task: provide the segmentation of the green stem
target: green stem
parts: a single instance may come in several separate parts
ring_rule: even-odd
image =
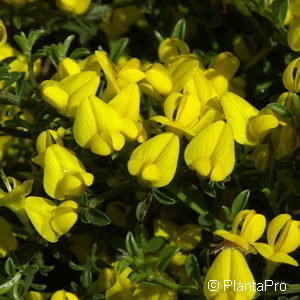
[[[267,260],[266,266],[264,272],[264,280],[269,280],[273,274],[280,265],[280,263],[277,263]]]
[[[203,295],[200,290],[193,286],[184,286],[168,280],[157,275],[153,274],[152,274],[148,277],[147,281],[152,283],[156,283],[162,285],[166,287],[188,295],[203,296]]]
[[[26,56],[28,64],[28,68],[30,83],[31,81],[32,86],[36,88],[37,87],[37,83],[34,72],[34,66],[30,58],[31,54],[27,56]]]

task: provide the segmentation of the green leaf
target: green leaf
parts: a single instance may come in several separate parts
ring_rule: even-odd
[[[211,227],[212,229],[214,225],[214,220],[213,216],[212,216],[208,213],[204,214],[199,215],[198,220],[198,224],[204,229],[210,231]]]
[[[27,266],[24,270],[24,275],[30,276],[34,276],[39,270],[39,266],[37,265],[31,265]]]
[[[240,211],[244,209],[248,201],[250,194],[250,190],[249,189],[245,190],[237,195],[232,204],[231,209],[231,214],[230,214],[232,218]]]
[[[88,223],[92,224],[96,226],[105,226],[111,223],[110,219],[109,218],[106,214],[99,210],[95,208],[85,208],[82,213],[84,216],[84,220]]]
[[[152,191],[152,193],[155,199],[161,203],[165,205],[172,205],[176,203],[176,199],[175,199],[171,196],[170,196],[165,193],[160,191],[160,190],[153,188]]]
[[[28,41],[26,36],[23,31],[19,35],[15,35],[14,38],[15,41],[24,54],[29,54],[31,49],[30,49]]]
[[[116,270],[118,273],[122,273],[130,264],[129,263],[126,259],[121,259],[123,260],[120,260],[117,266]]]
[[[39,30],[34,30],[29,33],[28,38],[28,44],[31,52],[33,46],[38,39],[43,35],[47,32],[46,31],[42,29],[37,29]]]
[[[164,272],[169,264],[172,258],[180,249],[179,247],[175,246],[168,246],[162,250],[158,258],[158,266],[157,264],[158,269],[160,272]]]
[[[283,26],[288,10],[289,1],[287,0],[274,0],[271,4],[271,8],[274,14],[278,19]]]
[[[9,78],[6,79],[4,83],[3,88],[6,88],[11,85],[17,81],[21,78],[22,74],[21,72],[10,72],[9,74]]]
[[[19,15],[14,15],[12,19],[12,22],[15,27],[19,30],[20,30],[22,25],[22,21]]]
[[[84,270],[84,267],[76,264],[74,262],[70,261],[69,260],[69,264],[71,268],[72,269],[77,271],[81,271]]]
[[[45,284],[40,284],[32,283],[30,286],[35,290],[40,291],[44,291],[47,287],[47,285]]]
[[[186,23],[185,19],[180,19],[175,25],[173,31],[171,35],[174,38],[179,38],[177,39],[183,40],[185,39],[186,29]]]
[[[145,280],[150,276],[146,273],[142,271],[140,272],[134,272],[130,273],[130,275],[128,277],[133,284],[136,284]]]
[[[149,240],[147,247],[147,250],[152,253],[159,251],[165,245],[167,241],[163,237],[157,236],[156,236]]]
[[[12,277],[16,274],[16,270],[15,265],[12,258],[10,256],[5,262],[4,266],[5,270],[5,271],[8,275]]]
[[[199,264],[194,254],[189,254],[185,262],[185,269],[188,277],[194,279],[195,279],[199,286],[201,284],[200,271]]]
[[[161,42],[165,39],[164,38],[159,31],[155,30],[154,29],[154,34],[158,41]]]
[[[212,183],[208,183],[208,182],[204,180],[200,180],[200,185],[204,193],[209,196],[213,198],[217,197],[216,196],[216,192],[214,187]]]
[[[231,220],[231,214],[230,209],[226,206],[221,206],[222,209],[227,219],[227,220]]]
[[[138,245],[136,241],[134,236],[133,236],[132,232],[129,231],[127,234],[125,241],[126,249],[128,254],[132,257],[137,257],[143,259],[143,254],[141,249]]]
[[[91,271],[87,270],[83,272],[80,279],[81,279],[81,282],[84,287],[87,288],[91,285],[92,281],[92,275]]]
[[[86,48],[79,48],[75,49],[75,50],[71,52],[70,57],[75,60],[80,59],[78,58],[86,57],[91,54],[90,50]]]
[[[293,117],[289,110],[284,106],[280,104],[276,103],[271,103],[266,106],[269,108],[275,113],[289,123],[293,124],[294,122]]]
[[[126,48],[129,42],[129,39],[125,37],[119,39],[114,43],[110,52],[109,57],[110,58],[112,62],[116,63],[119,57],[122,55]]]
[[[6,282],[0,285],[0,295],[2,295],[6,293],[8,291],[20,280],[22,276],[21,271],[19,271],[13,278]]]

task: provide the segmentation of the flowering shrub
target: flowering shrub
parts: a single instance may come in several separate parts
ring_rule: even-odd
[[[214,300],[253,299],[300,299],[299,247],[300,243],[299,167],[300,79],[300,1],[296,0],[237,0],[169,1],[141,0],[137,1],[65,0],[48,1],[34,0],[0,0],[0,160],[1,164],[0,215],[0,299],[26,300],[101,299],[115,300],[208,299]]]

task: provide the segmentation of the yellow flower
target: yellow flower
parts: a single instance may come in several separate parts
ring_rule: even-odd
[[[213,74],[213,76],[217,76],[221,75],[228,79],[232,78],[238,69],[240,64],[238,58],[233,55],[232,53],[228,52],[222,52],[217,55],[212,61],[209,66],[209,69],[213,69],[214,71],[211,75]]]
[[[39,292],[35,291],[29,291],[26,297],[26,300],[45,300],[44,296]]]
[[[12,231],[11,226],[4,218],[0,216],[0,237],[1,235],[0,244],[0,258],[5,257],[10,250],[14,251],[17,249],[18,245],[18,243]]]
[[[162,116],[155,116],[150,119],[156,121],[163,124],[167,126],[168,129],[178,135],[187,134],[190,136],[194,136],[196,134],[192,128],[199,120],[201,109],[201,103],[197,97],[193,95],[177,93],[173,93],[168,97],[167,97],[164,103],[164,110],[166,117]]]
[[[107,268],[105,268],[101,270],[99,274],[96,282],[97,288],[98,288],[100,292],[104,292],[109,289],[115,284],[117,279],[116,273],[114,270]]]
[[[213,233],[224,238],[224,239],[233,243],[238,247],[247,252],[256,253],[255,249],[252,247],[255,243],[262,235],[265,229],[266,223],[266,219],[262,214],[258,214],[253,210],[241,210],[235,217],[233,221],[232,228],[232,233],[224,230],[218,230]],[[240,228],[240,223],[243,222],[241,229]]]
[[[84,97],[92,96],[95,95],[98,88],[100,82],[100,78],[96,72],[92,71],[86,71],[65,77],[62,81],[50,80],[42,81],[41,94],[44,100],[59,111],[62,115],[71,117],[75,117],[77,110],[77,108]]]
[[[289,92],[293,92],[297,93],[300,92],[300,57],[298,57],[288,64],[288,65],[284,71],[283,76],[283,83],[285,87]]]
[[[183,41],[179,39],[175,38],[167,38],[161,42],[159,46],[158,51],[159,60],[162,62],[167,62],[176,56],[188,54],[190,53],[190,50],[187,44]]]
[[[83,14],[89,8],[91,1],[92,0],[56,0],[56,6],[60,9],[69,13],[74,13],[72,14],[78,15]]]
[[[112,106],[106,103],[100,99],[94,96],[91,96],[82,100],[78,108],[78,111],[75,120],[73,130],[75,140],[81,147],[90,148],[93,153],[106,156],[111,154],[112,152],[121,150],[125,143],[125,138],[121,131],[123,127],[123,123],[122,119]],[[130,135],[135,128],[127,130]],[[129,125],[135,126],[129,120]],[[124,106],[124,110],[128,110],[128,107]]]
[[[44,177],[43,182],[44,188],[46,192],[49,196],[58,200],[64,200],[67,198],[80,196],[85,190],[87,186],[90,186],[93,182],[93,175],[87,172],[82,164],[78,158],[69,150],[58,144],[55,144],[50,146],[46,149],[44,163]]]
[[[209,176],[212,181],[223,181],[233,170],[235,161],[234,150],[234,141],[231,126],[223,121],[218,121],[208,126],[198,133],[187,146],[184,153],[184,158],[186,163],[191,169],[196,170],[199,175],[203,177],[207,177]]]
[[[146,70],[145,75],[145,79],[140,83],[142,84],[143,83],[150,84],[153,88],[156,91],[160,94],[164,95],[168,95],[171,91],[173,86],[172,77],[164,66],[158,63],[154,63],[156,64],[153,64]]]
[[[204,293],[207,300],[229,300],[233,299],[248,300],[252,300],[255,296],[256,292],[252,285],[255,285],[255,281],[247,263],[242,253],[236,249],[224,249],[216,258],[208,271],[204,283]],[[242,285],[243,289],[234,288],[235,283]],[[211,282],[215,282],[218,288],[212,289]]]
[[[96,58],[97,58],[100,65],[105,75],[107,83],[107,86],[102,96],[104,100],[109,100],[117,94],[124,88],[132,83],[136,83],[143,79],[145,76],[144,72],[141,71],[140,68],[141,67],[140,62],[137,58],[131,58],[119,71],[117,68],[110,60],[106,52],[104,51],[95,51]]]
[[[133,152],[128,163],[129,174],[138,176],[140,181],[145,184],[154,187],[161,187],[169,184],[175,175],[179,153],[179,138],[172,133],[162,133],[153,137],[137,147]]]
[[[68,58],[64,58],[61,60],[60,61],[57,66],[57,72],[60,79],[62,80],[62,79],[71,75],[76,75],[74,74],[80,73],[81,70],[78,64],[75,60],[72,59],[67,57]]]
[[[105,295],[105,299],[108,300],[124,300],[133,299],[133,294],[134,286],[128,278],[129,274],[133,271],[130,267],[128,267],[121,273],[117,273],[119,272],[114,271],[115,275],[115,282],[113,278],[109,279],[109,284],[106,286],[108,286],[112,283],[114,284],[106,290]],[[116,267],[117,265],[116,263],[112,264]],[[111,274],[108,276],[111,277]]]
[[[25,209],[28,216],[31,222],[40,235],[46,240],[52,243],[57,242],[59,237],[67,233],[76,222],[77,220],[77,215],[76,210],[78,207],[77,203],[71,200],[65,201],[58,206],[56,206],[54,202],[46,198],[40,197],[27,197],[25,201]]]
[[[272,112],[272,111],[267,108],[262,109],[260,112],[253,106],[245,100],[237,95],[228,91],[221,99],[221,103],[224,111],[225,117],[227,121],[232,127],[234,138],[238,143],[245,145],[253,146],[259,143],[270,131],[278,126],[279,122]]]
[[[298,266],[299,264],[296,260],[287,254],[292,252],[297,249],[300,245],[300,222],[292,219],[289,214],[280,214],[273,219],[268,226],[267,235],[268,244],[260,243],[254,243],[254,245],[257,250],[262,256],[271,261],[277,263],[284,263],[289,264],[294,266]]]
[[[36,157],[32,158],[32,161],[42,167],[44,167],[44,158],[46,149],[50,146],[54,144],[58,144],[62,146],[63,146],[63,143],[62,138],[64,134],[65,129],[61,127],[56,131],[49,129],[48,129],[40,133],[37,139],[36,143],[36,147],[38,154]]]
[[[56,291],[51,297],[50,300],[79,300],[79,299],[75,294],[68,292],[67,292],[64,290],[58,290],[60,291]]]
[[[122,122],[122,126],[121,133],[125,136],[126,140],[131,141],[136,140],[141,143],[147,139],[147,134],[143,127],[142,123],[140,121],[140,93],[137,84],[130,84],[120,91],[108,104],[115,109],[115,110],[121,118]]]
[[[8,181],[6,183],[9,188],[8,193],[4,192],[1,188],[0,191],[0,206],[4,206],[12,210],[18,217],[23,224],[27,224],[28,220],[24,207],[25,197],[31,193],[33,182],[33,180],[27,180],[22,183],[11,177],[6,177],[3,179]],[[12,183],[12,188],[10,187],[10,183]]]
[[[81,72],[90,71],[96,72],[99,76],[101,69],[101,67],[97,59],[95,54],[92,54],[87,57],[83,60],[78,63],[77,61],[68,57],[64,58],[60,60],[57,66],[57,73],[51,77],[53,80],[60,81],[69,76],[77,74]]]
[[[189,54],[191,55],[183,55],[177,56],[170,60],[167,65],[167,69],[171,76],[172,76],[173,82],[173,87],[171,92],[180,92],[186,84],[194,75],[196,73],[200,66],[200,62],[199,61],[195,55]]]
[[[294,51],[299,51],[300,49],[300,20],[298,17],[290,26],[288,32],[287,39],[289,47]]]
[[[164,238],[170,240],[173,235],[177,230],[178,229],[178,225],[174,222],[163,218],[153,219],[153,228],[154,234],[155,236],[159,236]]]
[[[1,19],[0,20],[0,48],[6,43],[7,39],[7,33],[6,28]]]
[[[195,73],[193,77],[188,81],[184,87],[184,90],[186,93],[194,95],[198,97],[202,105],[202,112],[203,112],[205,108],[208,101],[216,97],[218,97],[218,95],[214,87],[211,82],[205,75],[205,71],[201,70],[203,69],[198,68]]]

